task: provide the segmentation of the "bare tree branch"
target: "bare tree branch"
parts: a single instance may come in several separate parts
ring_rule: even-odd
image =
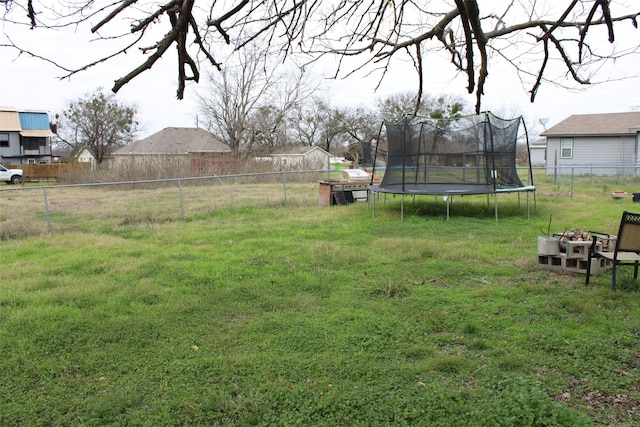
[[[544,55],[542,63],[539,70],[537,78],[530,92],[530,99],[532,103],[534,101],[538,90],[541,85],[544,74],[545,69],[548,62],[549,56],[548,44],[548,40],[543,40],[544,51]]]
[[[180,8],[178,10],[179,1],[174,2],[176,7],[167,10],[172,26],[172,30],[167,33],[156,49],[156,52],[149,57],[145,62],[128,74],[116,81],[112,89],[114,93],[134,78],[152,67],[158,59],[162,57],[171,44],[176,43],[178,51],[178,83],[177,98],[181,100],[184,96],[185,82],[189,80],[199,81],[199,75],[198,68],[188,53],[186,46],[186,37],[191,20],[193,6],[195,0],[183,0]],[[185,69],[188,65],[192,72],[192,76],[187,76]]]
[[[113,19],[120,13],[126,9],[133,4],[137,2],[137,0],[126,0],[121,2],[121,4],[110,13],[102,20],[97,24],[91,28],[91,32],[93,33],[98,32],[101,27],[109,22]]]
[[[456,0],[457,9],[460,13],[461,21],[464,31],[466,50],[466,71],[468,78],[468,92],[473,93],[475,86],[475,78],[474,55],[473,33],[470,24],[470,19],[465,6],[465,0]]]
[[[122,19],[130,19],[137,24],[131,26],[130,33],[141,33],[139,38],[76,70],[49,57],[49,62],[72,74],[106,61],[144,43],[141,34],[151,35],[149,28],[164,16],[169,18],[170,26],[154,45],[139,49],[148,56],[144,62],[116,81],[112,90],[116,91],[151,68],[175,42],[178,54],[178,99],[183,97],[186,84],[191,81],[198,82],[203,65],[197,61],[199,55],[216,68],[222,69],[211,52],[219,46],[230,45],[240,51],[257,42],[266,50],[280,52],[286,57],[297,52],[314,57],[311,61],[331,55],[337,55],[335,74],[350,75],[358,71],[381,73],[379,84],[386,75],[393,61],[408,54],[412,59],[418,75],[419,91],[429,75],[423,58],[445,51],[454,69],[466,74],[468,91],[476,94],[476,107],[479,111],[490,69],[491,53],[496,52],[522,72],[515,59],[527,54],[538,64],[536,72],[526,71],[534,77],[530,92],[533,98],[554,68],[548,66],[557,55],[566,71],[577,84],[589,84],[591,80],[580,76],[599,63],[639,49],[627,40],[625,49],[599,53],[591,36],[593,27],[606,26],[609,42],[614,42],[614,27],[627,19],[637,28],[640,5],[623,7],[613,0],[570,0],[558,17],[549,16],[546,10],[552,0],[542,1],[511,0],[498,11],[495,3],[472,0],[455,0],[452,8],[447,1],[416,2],[409,0],[371,0],[363,1],[341,0],[238,0],[227,2],[209,1],[208,17],[202,16],[203,10],[195,7],[195,0],[167,0],[163,3],[128,0],[79,0],[65,5],[73,8],[54,22],[48,21],[33,7],[40,7],[31,0],[13,0],[30,20],[22,25],[58,28],[73,25],[79,27],[90,18],[98,21],[90,30],[95,33],[117,28]],[[357,58],[361,60],[358,64],[348,61],[350,69],[344,70],[345,58]],[[44,11],[55,12],[55,4],[43,6]],[[100,34],[98,39],[109,40],[118,38]],[[502,52],[504,41],[510,50]],[[3,22],[14,22],[4,17]]]
[[[226,43],[229,44],[230,42],[230,37],[228,33],[222,28],[222,23],[234,16],[242,10],[249,2],[248,0],[243,0],[230,10],[218,19],[212,20],[211,19],[207,21],[207,25],[215,27],[220,33],[223,37]]]
[[[562,23],[564,23],[566,18],[569,14],[575,7],[578,3],[579,0],[572,0],[571,4],[567,7],[565,11],[558,20],[551,25],[539,39],[540,40],[548,39],[551,35],[553,31],[557,29]]]

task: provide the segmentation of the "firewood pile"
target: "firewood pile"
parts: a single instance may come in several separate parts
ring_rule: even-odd
[[[567,242],[572,241],[587,241],[591,243],[592,237],[590,232],[586,232],[580,229],[570,229],[570,230],[559,233],[554,234],[554,237],[560,238],[560,247],[561,251],[566,252]]]
[[[563,233],[554,233],[552,236],[559,239],[560,252],[567,252],[567,249],[570,244],[574,247],[581,244],[577,242],[585,242],[585,244],[591,244],[593,239],[592,232],[585,231],[576,228],[576,229],[565,230]],[[598,245],[597,250],[611,251],[615,245],[616,236],[596,233],[598,240]]]

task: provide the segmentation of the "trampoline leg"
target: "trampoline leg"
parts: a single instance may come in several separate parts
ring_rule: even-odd
[[[446,200],[446,220],[449,221],[450,211],[450,200],[449,202],[450,197],[449,196],[445,196]]]
[[[495,218],[495,222],[498,223],[498,207],[497,194],[498,193],[494,194],[494,204]]]
[[[404,194],[402,194],[401,197],[401,221],[403,221],[404,205]]]
[[[371,192],[369,192],[369,194],[372,199],[371,202],[368,198],[368,204],[370,201],[372,208],[372,217],[375,217],[375,211],[376,197],[377,193]]]

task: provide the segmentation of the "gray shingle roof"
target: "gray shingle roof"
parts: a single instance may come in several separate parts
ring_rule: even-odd
[[[217,153],[226,152],[230,152],[230,148],[224,144],[208,131],[196,128],[186,128],[168,127],[146,138],[135,141],[115,151],[113,155],[146,154],[181,154],[198,152],[202,153],[207,152],[213,152]]]
[[[591,114],[577,115],[573,115],[540,134],[545,137],[554,136],[572,136],[595,135],[627,135],[637,133],[640,128],[640,112],[627,112],[623,113]]]
[[[272,156],[289,155],[304,155],[312,151],[316,150],[320,150],[326,153],[326,151],[320,147],[314,146],[304,146],[297,145],[293,146],[287,146],[279,148],[278,151],[271,154]]]

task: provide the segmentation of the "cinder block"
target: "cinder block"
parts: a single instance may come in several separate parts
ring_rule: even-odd
[[[567,258],[578,259],[587,259],[590,248],[592,244],[592,241],[566,241],[566,252]],[[596,250],[601,252],[603,244],[599,240],[596,244]]]
[[[560,272],[564,270],[565,264],[564,262],[566,258],[564,254],[554,255],[549,255],[541,253],[538,253],[537,258],[537,266],[553,271],[557,271]]]
[[[538,236],[538,253],[542,254],[551,255],[558,255],[560,252],[560,240],[555,237],[542,236]]]
[[[591,274],[600,274],[608,270],[612,269],[614,263],[610,260],[605,259],[601,258],[595,258],[593,259],[592,260],[592,265]],[[586,271],[586,266],[585,268],[585,273]]]
[[[571,273],[586,274],[588,262],[588,259],[584,258],[568,258],[566,253],[562,253],[557,256],[550,256],[545,254],[537,253],[537,266],[551,271]],[[592,258],[591,274],[596,275],[600,274],[612,267],[612,263],[608,260],[597,258]]]

